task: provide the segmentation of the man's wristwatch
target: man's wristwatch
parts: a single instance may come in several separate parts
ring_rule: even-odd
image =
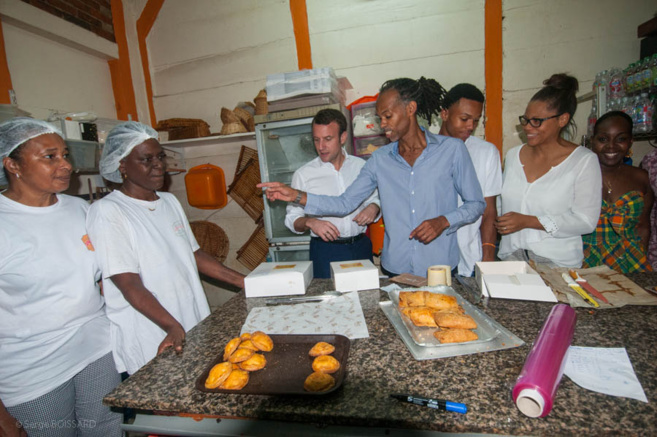
[[[300,190],[298,190],[298,194],[293,203],[300,204],[302,197],[303,192]]]

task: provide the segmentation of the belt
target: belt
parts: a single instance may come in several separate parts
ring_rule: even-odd
[[[365,237],[365,233],[362,233],[358,235],[353,237],[339,238],[335,240],[331,241],[325,241],[319,237],[311,237],[311,240],[319,241],[320,242],[330,244],[341,244],[345,245],[348,244],[352,244],[360,240]]]

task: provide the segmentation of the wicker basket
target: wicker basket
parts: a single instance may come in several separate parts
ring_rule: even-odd
[[[220,135],[229,135],[239,133],[246,133],[247,131],[246,127],[239,121],[234,122],[226,123],[222,126],[221,132],[220,130]]]
[[[257,115],[264,115],[268,113],[268,109],[267,96],[266,92],[263,88],[254,99],[255,105],[256,106],[255,113]]]
[[[261,182],[259,166],[258,160],[250,159],[244,169],[237,175],[228,189],[227,192],[247,213],[252,218],[257,222],[262,217],[264,209],[263,192],[255,186]]]
[[[258,155],[257,150],[250,148],[246,146],[242,145],[241,148],[240,153],[233,180],[236,180],[238,176],[246,167],[248,165],[250,160],[254,160],[258,164]]]
[[[223,107],[221,109],[221,113],[220,117],[224,125],[225,124],[231,123],[234,122],[240,122],[240,118],[232,111],[227,108]]]
[[[264,225],[260,223],[245,244],[241,248],[237,250],[237,260],[249,269],[253,270],[260,264],[266,260],[269,247],[264,230]]]
[[[239,118],[242,123],[247,130],[247,131],[251,132],[255,131],[255,125],[253,116],[246,110],[239,107],[236,107],[233,111]]]
[[[219,261],[223,263],[228,255],[229,249],[229,240],[225,232],[220,226],[208,221],[195,221],[190,223],[191,228],[196,239],[202,250],[215,258]]]
[[[210,136],[210,126],[203,120],[197,119],[173,118],[159,121],[156,127],[156,131],[164,131],[168,132],[168,140],[176,140],[192,138],[197,138]]]

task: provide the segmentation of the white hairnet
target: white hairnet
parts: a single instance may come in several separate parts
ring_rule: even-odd
[[[40,120],[27,117],[15,117],[0,124],[0,162],[19,146],[24,143],[40,135],[55,133],[61,136],[61,132],[51,124],[45,121]],[[5,185],[7,182],[4,171],[0,171],[0,185]]]
[[[113,182],[121,183],[122,179],[119,170],[119,163],[124,158],[137,146],[149,139],[158,139],[158,133],[151,127],[138,122],[130,121],[115,126],[109,133],[105,142],[99,166],[101,175],[106,179]]]

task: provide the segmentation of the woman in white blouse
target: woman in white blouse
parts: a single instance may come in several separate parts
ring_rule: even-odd
[[[576,97],[578,82],[576,78],[563,74],[554,74],[544,82],[545,86],[532,97],[524,113],[519,119],[527,138],[527,143],[512,149],[506,154],[503,186],[501,196],[501,215],[497,218],[496,227],[502,237],[498,256],[504,260],[533,260],[553,266],[580,267],[583,259],[582,235],[592,232],[596,227],[601,205],[601,176],[596,154],[564,139],[561,134],[572,125],[577,104]]]

